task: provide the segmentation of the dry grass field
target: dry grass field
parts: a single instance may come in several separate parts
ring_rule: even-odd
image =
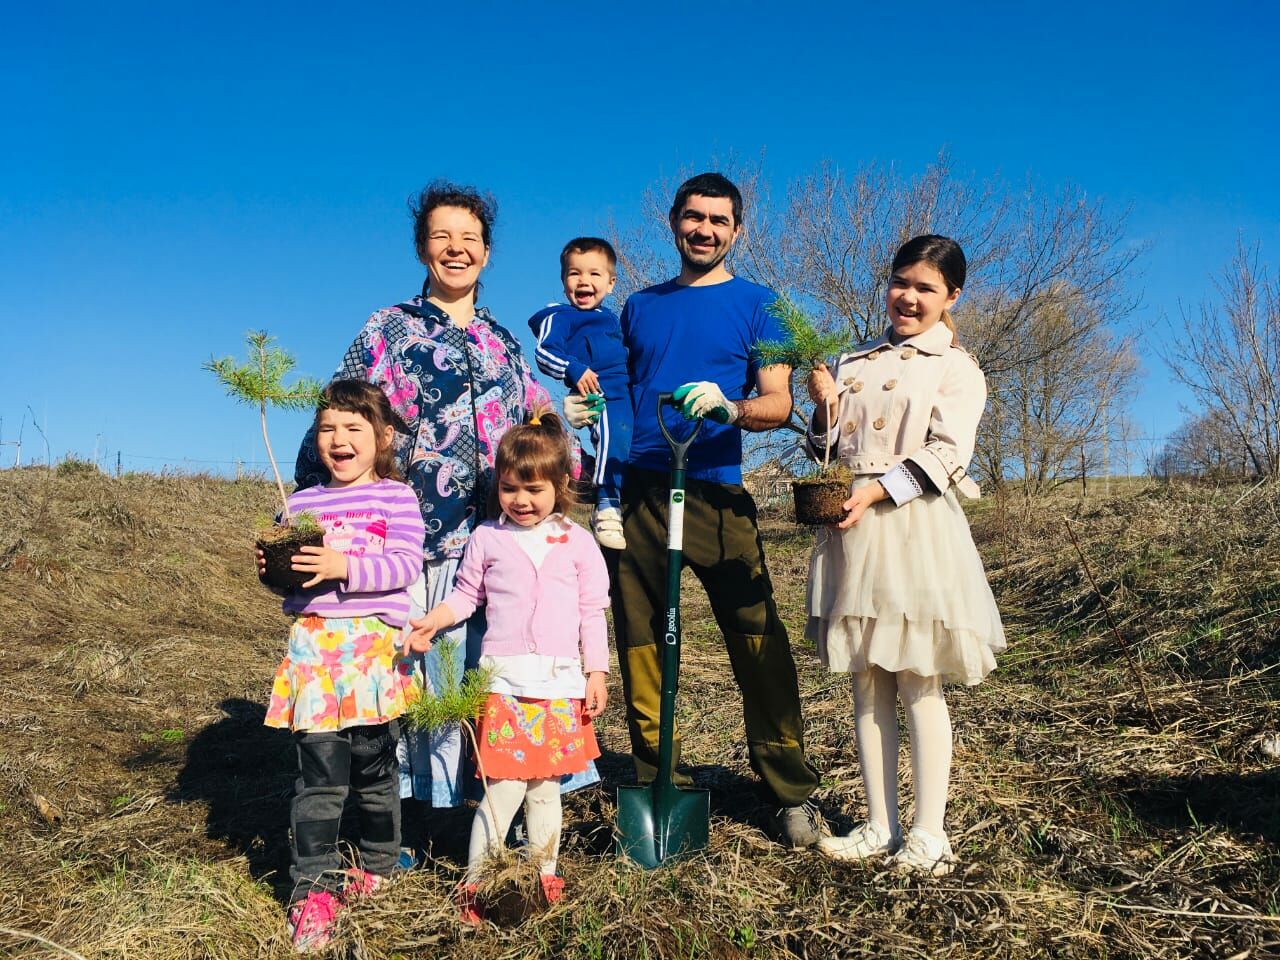
[[[565,902],[519,927],[463,931],[449,899],[465,848],[468,813],[445,813],[429,823],[432,860],[346,913],[334,956],[499,958],[962,957],[1280,957],[1280,766],[1260,748],[1280,727],[1280,496],[1275,489],[1131,485],[1107,499],[979,502],[970,516],[1010,633],[1011,647],[988,684],[949,693],[957,739],[949,829],[964,866],[947,879],[921,881],[778,849],[760,830],[767,815],[747,771],[738,696],[699,589],[686,589],[682,720],[693,777],[712,791],[712,845],[706,855],[653,873],[631,868],[612,857],[613,785],[628,777],[618,699],[601,725],[606,787],[575,794],[566,806]],[[177,960],[290,956],[282,912],[293,761],[288,736],[261,726],[268,681],[283,647],[284,618],[249,570],[247,524],[272,502],[267,485],[199,477],[107,476],[76,463],[0,473],[0,956]],[[825,775],[820,801],[838,828],[861,810],[847,677],[826,675],[800,637],[809,536],[780,517],[766,522],[767,548],[780,604],[795,641],[812,756]],[[1084,574],[1067,523],[1086,554],[1098,590]]]

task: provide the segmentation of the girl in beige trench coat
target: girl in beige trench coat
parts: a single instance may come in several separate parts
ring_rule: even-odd
[[[819,850],[842,861],[888,856],[896,869],[940,875],[952,870],[955,860],[943,826],[952,750],[950,719],[941,688],[944,681],[976,685],[992,670],[1005,642],[998,611],[956,494],[977,497],[978,487],[966,473],[986,398],[985,379],[974,358],[958,346],[950,314],[965,282],[966,262],[960,246],[946,237],[927,235],[909,240],[894,257],[886,298],[889,327],[881,337],[839,357],[833,373],[822,365],[809,376],[808,391],[816,406],[810,429],[811,452],[817,455],[826,444],[855,475],[843,522],[819,532],[811,560],[806,631],[830,670],[853,674],[855,733],[868,807],[867,819],[847,835],[822,839]],[[904,839],[899,824],[897,786],[899,741],[895,701],[902,697],[910,739],[915,805],[914,825]]]

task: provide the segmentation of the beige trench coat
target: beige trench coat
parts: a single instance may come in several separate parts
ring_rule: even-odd
[[[836,443],[833,453],[857,475],[883,475],[906,459],[918,465],[938,490],[944,493],[952,484],[967,498],[979,497],[978,485],[967,475],[987,394],[985,378],[972,355],[952,344],[952,331],[940,322],[933,327],[896,345],[890,342],[888,329],[878,338],[840,356],[833,373],[838,393],[836,422],[828,433],[827,444]],[[813,450],[822,451],[822,437],[813,438]]]

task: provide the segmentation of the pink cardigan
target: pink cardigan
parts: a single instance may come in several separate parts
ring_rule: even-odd
[[[605,561],[591,534],[575,524],[567,523],[567,542],[555,544],[537,568],[511,534],[520,527],[488,521],[477,528],[468,541],[452,590],[444,601],[460,622],[470,617],[479,605],[486,604],[487,627],[480,652],[487,656],[506,656],[530,653],[552,656],[581,656],[584,672],[608,672],[607,630],[604,610],[608,605],[608,575]]]

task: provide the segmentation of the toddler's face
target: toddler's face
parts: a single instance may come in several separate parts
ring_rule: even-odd
[[[614,287],[617,278],[603,251],[593,250],[584,253],[572,252],[568,256],[562,278],[565,296],[572,305],[581,310],[591,310],[597,308]]]
[[[535,526],[555,510],[556,490],[552,483],[543,479],[525,481],[512,472],[506,472],[498,480],[498,501],[501,509],[509,519],[521,526]]]

